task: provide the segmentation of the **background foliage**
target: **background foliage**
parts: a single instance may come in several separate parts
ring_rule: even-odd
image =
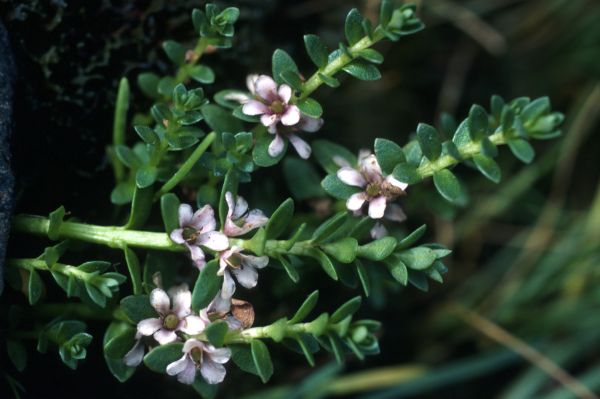
[[[592,389],[600,389],[598,286],[600,203],[597,160],[599,103],[600,8],[592,1],[543,0],[420,1],[426,30],[396,43],[383,43],[376,48],[386,56],[379,82],[350,80],[334,92],[326,88],[315,95],[327,111],[326,125],[318,134],[355,149],[370,145],[375,135],[405,143],[420,121],[438,126],[441,111],[463,119],[472,103],[487,104],[490,94],[497,93],[506,98],[550,96],[554,108],[567,114],[561,140],[535,143],[537,162],[526,167],[502,150],[499,160],[505,179],[497,186],[466,166],[456,171],[471,186],[469,206],[454,209],[431,188],[420,184],[405,198],[407,232],[428,222],[427,241],[440,242],[454,249],[445,285],[432,284],[428,295],[414,289],[374,291],[360,312],[383,322],[382,354],[363,361],[352,360],[344,371],[330,365],[332,358],[317,356],[315,370],[308,367],[301,356],[272,348],[276,373],[266,388],[255,378],[229,376],[223,387],[223,396],[245,393],[266,397],[265,388],[275,397],[313,397],[324,395],[363,395],[368,398],[431,397],[572,398],[563,385],[573,382],[554,372],[560,383],[507,348],[536,348]],[[189,25],[189,12],[199,4],[193,1],[111,2],[30,1],[1,3],[0,16],[10,32],[20,71],[14,149],[19,185],[19,210],[46,215],[60,203],[76,215],[102,223],[118,218],[108,207],[112,176],[104,149],[109,142],[117,83],[123,74],[133,79],[142,70],[164,71],[170,66],[159,45],[164,39],[191,40],[194,34]],[[247,0],[234,3],[242,11],[233,48],[203,58],[219,78],[210,90],[243,85],[246,72],[269,72],[271,51],[282,47],[303,67],[311,64],[303,49],[302,33],[317,33],[333,48],[342,38],[344,16],[350,7],[358,7],[365,16],[377,11],[378,1],[301,1]],[[18,380],[27,388],[27,397],[93,397],[184,396],[192,393],[148,372],[137,373],[128,384],[120,384],[106,371],[99,346],[90,346],[88,358],[75,373],[59,365],[59,358],[30,353],[30,366]],[[293,311],[313,289],[321,290],[320,304],[340,304],[355,294],[323,278],[305,279],[315,285],[293,285],[284,274],[264,273],[259,290],[249,296],[265,324]],[[264,169],[254,177],[261,185],[245,185],[244,197],[269,213],[287,196],[282,176],[273,169]],[[329,213],[328,204],[303,198],[301,211]],[[134,111],[145,112],[149,104],[142,94],[134,91]],[[43,248],[41,241],[14,242],[13,246],[26,248]],[[490,322],[501,326],[514,336],[499,335]],[[15,375],[3,356],[2,370]],[[367,370],[375,374],[359,377],[352,374]]]

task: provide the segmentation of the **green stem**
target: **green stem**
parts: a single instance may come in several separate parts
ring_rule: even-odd
[[[154,200],[158,199],[164,194],[168,192],[172,189],[182,180],[183,180],[199,159],[213,142],[216,136],[216,132],[210,132],[196,148],[185,162],[181,166],[177,172],[162,186],[154,196]]]
[[[59,263],[54,263],[50,269],[45,261],[40,259],[22,258],[13,258],[7,260],[6,264],[10,267],[15,267],[28,270],[32,268],[43,271],[50,271],[57,272],[66,276],[71,276],[83,281],[88,280],[91,274],[80,270],[73,266]]]
[[[128,80],[126,78],[122,78],[119,84],[117,98],[114,115],[113,128],[113,148],[119,145],[125,145],[125,134],[127,118],[127,113],[129,106],[129,102],[130,92]],[[124,166],[111,149],[110,153],[114,171],[116,183],[123,181],[125,174],[125,170]]]
[[[256,327],[230,333],[225,340],[227,344],[248,343],[255,339],[259,339],[272,338],[274,334],[272,333],[273,325],[268,325],[270,326]],[[311,322],[307,323],[302,323],[287,325],[285,328],[283,336],[292,337],[309,331]]]
[[[436,172],[450,167],[461,162],[462,160],[470,158],[482,152],[480,142],[471,142],[458,148],[461,157],[460,161],[449,155],[445,155],[441,156],[436,160],[432,162],[428,161],[417,168],[417,173],[423,178],[431,176]],[[501,131],[489,136],[489,140],[496,145],[502,145],[506,144],[506,139],[503,132]]]
[[[325,66],[324,68],[317,71],[303,84],[301,93],[299,100],[306,98],[322,84],[324,83],[319,74],[332,77],[344,67],[357,58],[354,54],[372,46],[383,38],[384,36],[379,29],[376,29],[370,39],[367,35],[352,46],[348,48],[349,52],[353,57],[343,52]]]

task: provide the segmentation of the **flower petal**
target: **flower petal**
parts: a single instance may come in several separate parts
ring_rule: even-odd
[[[186,245],[187,247],[190,251],[191,259],[195,262],[200,261],[204,261],[205,259],[205,255],[202,249],[199,247],[195,245]]]
[[[170,300],[166,292],[159,288],[154,288],[150,294],[150,302],[154,309],[160,314],[165,314],[169,312],[170,308]]]
[[[260,75],[255,82],[256,94],[266,101],[271,102],[276,100],[277,94],[277,85],[275,81],[269,76],[265,75]]]
[[[277,134],[276,133],[275,137],[268,147],[268,154],[272,157],[274,158],[280,155],[284,148],[285,143],[281,135]]]
[[[186,288],[186,289],[181,288],[176,290],[173,294],[173,310],[176,315],[181,319],[186,315],[191,313],[191,305],[192,295],[190,291]]]
[[[238,219],[245,214],[248,210],[248,204],[246,200],[241,196],[237,196],[237,198],[234,207],[234,211],[232,217],[234,220]]]
[[[338,155],[336,155],[332,157],[332,161],[337,165],[340,167],[349,167],[351,166],[349,162],[344,158]]]
[[[142,362],[145,350],[144,346],[140,340],[136,340],[134,346],[124,355],[123,361],[126,365],[130,367],[134,367],[138,366]]]
[[[257,115],[261,115],[267,113],[269,110],[268,106],[256,100],[251,100],[249,101],[243,105],[242,110],[244,114],[252,116]]]
[[[281,116],[281,120],[282,124],[288,126],[292,126],[296,124],[300,121],[300,115],[301,115],[300,111],[298,107],[294,105],[290,105],[292,106],[288,106],[284,113]]]
[[[279,120],[279,116],[276,114],[268,114],[266,113],[261,116],[261,123],[265,126],[269,127],[275,125]]]
[[[250,93],[255,94],[256,92],[256,82],[259,76],[258,74],[248,74],[246,78],[246,83],[247,87],[250,92]]]
[[[228,348],[216,348],[211,345],[206,345],[205,351],[209,356],[211,360],[217,363],[223,364],[229,361],[231,357],[231,350]]]
[[[368,213],[370,217],[374,219],[378,219],[382,218],[385,212],[387,200],[384,196],[380,196],[375,198],[370,201]]]
[[[167,374],[172,375],[170,376],[176,375],[180,373],[187,367],[189,363],[193,363],[186,353],[179,359],[167,365],[166,370]]]
[[[197,240],[197,243],[213,250],[218,251],[226,250],[229,246],[229,242],[227,236],[220,232],[214,231],[210,231],[200,235]]]
[[[346,202],[346,206],[349,210],[356,211],[360,210],[363,205],[365,202],[367,197],[365,193],[363,192],[359,192],[361,193],[356,193],[350,196]]]
[[[254,267],[250,266],[244,266],[238,269],[231,269],[231,272],[236,276],[238,283],[244,287],[249,289],[255,287],[257,283],[258,276],[258,272]]]
[[[197,348],[204,350],[204,344],[200,341],[196,339],[192,338],[187,340],[186,341],[183,346],[182,351],[185,353],[190,353],[192,349]]]
[[[141,334],[145,336],[150,336],[162,327],[162,320],[158,318],[150,318],[139,321],[137,325],[137,331]]]
[[[348,185],[360,187],[365,187],[367,183],[362,174],[356,170],[350,167],[341,167],[337,172],[337,177],[344,183]]]
[[[324,120],[321,118],[315,118],[309,117],[305,115],[302,115],[299,123],[298,128],[303,131],[310,132],[314,132],[319,131],[323,124],[324,124]]]
[[[239,91],[234,91],[236,92],[231,92],[224,95],[223,98],[226,100],[233,101],[237,102],[241,104],[244,104],[251,100],[252,97],[246,93]]]
[[[191,361],[190,361],[184,370],[181,371],[177,376],[178,381],[184,384],[190,385],[194,383],[196,375],[196,371],[197,369],[195,364]]]
[[[382,172],[380,167],[375,156],[376,155],[371,154],[363,159],[361,163],[361,170],[366,176],[369,181],[382,181]]]
[[[209,384],[215,384],[219,383],[223,381],[226,374],[226,368],[221,364],[217,363],[207,359],[203,361],[200,370],[202,375],[205,381]]]
[[[230,301],[230,300],[234,293],[236,288],[235,282],[231,276],[231,274],[226,270],[224,274],[224,278],[221,290],[221,297],[225,300]]]
[[[236,207],[235,206],[234,198],[232,193],[228,191],[225,195],[225,198],[228,209],[226,218],[229,219],[231,218],[233,214]]]
[[[259,256],[259,257],[251,255],[242,255],[242,265],[245,266],[250,266],[259,269],[261,269],[267,266],[269,262],[269,257],[267,256]]]
[[[209,312],[224,313],[228,313],[230,309],[231,305],[231,300],[230,302],[231,297],[225,299],[222,295],[220,290],[213,300],[208,306]],[[234,285],[235,290],[235,282],[230,278]]]
[[[210,231],[214,231],[216,228],[216,222],[213,208],[209,205],[206,205],[194,213],[192,220],[192,226],[198,231],[202,233]]]
[[[183,237],[183,229],[181,228],[173,230],[170,234],[170,239],[174,242],[178,244],[183,244],[185,243],[185,239]]]
[[[177,336],[175,332],[176,331],[172,331],[164,329],[160,329],[153,334],[154,339],[161,345],[176,341],[177,340]]]
[[[310,157],[312,151],[310,145],[299,137],[293,134],[289,134],[288,137],[291,143],[301,158],[306,159]]]
[[[189,315],[184,318],[184,322],[180,330],[185,333],[191,335],[199,334],[204,330],[206,326],[204,321],[198,316],[194,315]]]
[[[408,186],[408,184],[403,182],[401,182],[393,177],[394,176],[390,175],[385,178],[385,179],[387,182],[398,188],[399,188],[404,191]]]
[[[375,240],[384,237],[388,235],[388,231],[382,223],[376,223],[375,225],[370,231],[371,238]]]
[[[190,222],[192,218],[193,214],[193,210],[192,207],[188,204],[180,204],[180,205],[178,209],[178,216],[180,228],[181,227],[187,226]]]
[[[283,103],[288,104],[291,98],[292,94],[292,90],[290,86],[286,84],[281,84],[278,90],[278,94],[280,98]]]
[[[400,206],[396,204],[389,204],[386,208],[384,215],[384,217],[392,221],[401,222],[403,222],[407,217],[406,215]]]

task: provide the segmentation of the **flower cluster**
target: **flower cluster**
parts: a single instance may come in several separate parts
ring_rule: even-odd
[[[137,324],[136,341],[133,347],[124,357],[125,364],[129,366],[137,366],[142,360],[145,350],[144,340],[151,338],[159,345],[184,340],[183,357],[167,366],[166,372],[170,375],[176,375],[179,381],[186,384],[193,384],[198,368],[205,382],[212,384],[220,383],[224,378],[226,373],[224,365],[232,355],[228,348],[216,348],[198,337],[212,321],[221,319],[226,321],[230,330],[251,327],[254,316],[250,304],[232,298],[236,288],[235,278],[239,284],[247,288],[256,287],[258,276],[258,269],[264,268],[270,260],[267,256],[255,256],[244,254],[242,247],[230,246],[229,237],[238,237],[266,224],[269,219],[259,210],[249,210],[248,204],[240,195],[236,198],[228,191],[225,196],[228,210],[221,232],[216,230],[217,226],[213,209],[209,204],[194,212],[189,204],[181,204],[178,209],[179,227],[171,232],[170,237],[173,242],[186,246],[189,251],[194,265],[201,270],[206,264],[206,256],[203,247],[215,252],[215,257],[220,262],[217,274],[224,277],[222,287],[208,307],[196,314],[191,310],[192,295],[186,286],[175,287],[166,292],[160,288],[155,288],[150,295],[150,302],[158,317],[143,319]]]
[[[317,132],[323,124],[323,119],[310,117],[302,114],[298,106],[293,104],[293,90],[289,85],[285,84],[278,85],[269,75],[248,75],[247,84],[250,94],[234,93],[228,95],[226,99],[237,101],[243,104],[242,113],[251,116],[260,116],[260,122],[266,127],[268,132],[275,136],[268,148],[268,152],[271,157],[278,157],[284,149],[285,143],[283,137],[287,137],[301,158],[307,159],[311,153],[311,148],[309,144],[299,137],[296,133],[300,131],[309,132]]]

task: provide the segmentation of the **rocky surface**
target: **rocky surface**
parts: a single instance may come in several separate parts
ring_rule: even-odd
[[[10,138],[12,131],[12,112],[13,86],[15,75],[15,68],[11,50],[9,44],[8,35],[2,23],[0,21],[0,294],[3,290],[3,275],[4,263],[6,252],[6,245],[10,229],[10,222],[13,205],[13,190],[14,180],[10,165],[11,156],[10,147]]]

